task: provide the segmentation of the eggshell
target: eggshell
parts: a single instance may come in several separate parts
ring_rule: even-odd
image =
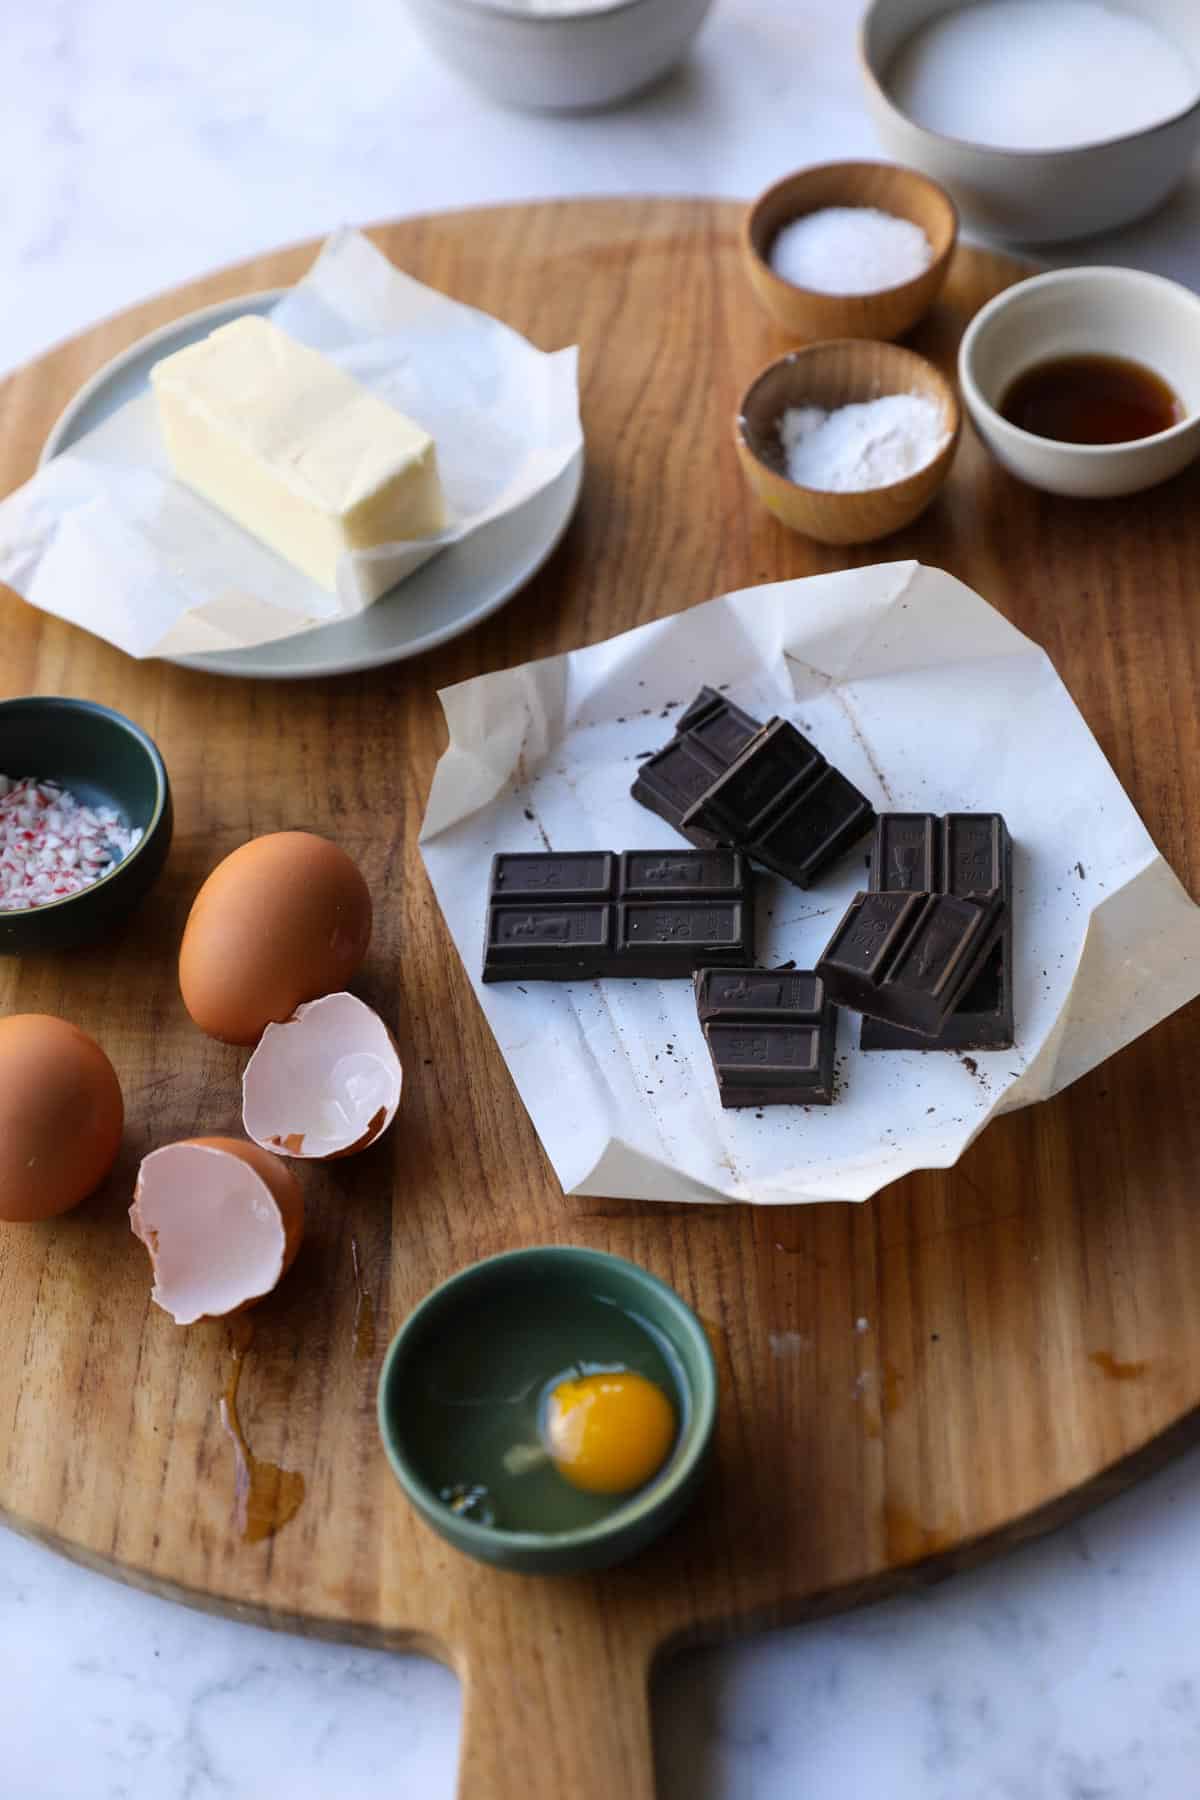
[[[63,1019],[45,1015],[13,1015],[0,1020],[0,1221],[31,1222],[61,1214],[79,1204],[107,1177],[116,1159],[122,1138],[124,1111],[119,1081],[107,1056],[90,1036]]]
[[[342,849],[324,838],[304,832],[281,832],[250,840],[219,864],[201,887],[187,920],[180,951],[179,978],[184,1005],[201,1030],[223,1042],[255,1045],[269,1023],[287,1021],[301,1003],[344,988],[362,963],[371,937],[372,903],[363,875]]]
[[[164,1146],[142,1159],[129,1216],[133,1233],[147,1246],[154,1275],[152,1299],[181,1325],[240,1311],[274,1289],[294,1260],[304,1233],[303,1194],[293,1174],[277,1159],[252,1144],[229,1138],[198,1138]]]
[[[401,1098],[402,1068],[393,1038],[376,1013],[353,995],[337,992],[299,1007],[291,1021],[268,1026],[243,1075],[243,1122],[249,1136],[263,1148],[290,1157],[327,1161],[358,1152],[374,1142],[393,1121]]]

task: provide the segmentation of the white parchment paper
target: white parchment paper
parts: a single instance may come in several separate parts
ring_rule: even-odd
[[[434,890],[490,1025],[565,1191],[644,1199],[775,1203],[862,1199],[913,1169],[951,1166],[992,1116],[1053,1095],[1200,992],[1200,913],[1161,856],[1044,652],[970,589],[941,571],[898,563],[743,590],[580,651],[467,681],[441,694],[451,739],[435,775],[420,842]],[[840,1016],[838,1101],[830,1107],[722,1110],[687,982],[480,983],[489,859],[499,850],[667,848],[683,840],[629,796],[639,757],[666,742],[679,711],[703,684],[721,687],[756,717],[788,716],[883,810],[997,810],[1014,834],[1016,1048],[998,1053],[859,1053],[857,1015]],[[864,875],[865,844],[809,892],[761,874],[758,960],[811,967]]]
[[[336,596],[321,588],[171,476],[150,392],[127,404],[40,470],[0,506],[0,577],[33,605],[92,632],[137,658],[252,647],[358,613],[442,549],[519,506],[551,483],[581,446],[575,348],[545,355],[504,324],[422,285],[399,271],[363,235],[346,229],[328,240],[308,274],[275,305],[270,316],[293,337],[322,351],[432,433],[453,524],[436,537],[342,555]]]

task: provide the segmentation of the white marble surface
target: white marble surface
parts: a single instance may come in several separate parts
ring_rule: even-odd
[[[438,66],[406,26],[401,0],[61,0],[1,0],[4,90],[0,126],[0,368],[9,368],[101,315],[215,265],[350,220],[544,193],[643,191],[746,194],[803,161],[875,150],[856,87],[853,0],[720,0],[688,66],[627,109],[582,119],[537,118],[499,111]],[[1195,1800],[1200,1791],[1200,1453],[1081,1525],[976,1575],[865,1613],[686,1658],[665,1675],[656,1697],[661,1793],[673,1800],[1133,1800]],[[166,1605],[78,1569],[11,1535],[0,1533],[0,1793],[10,1800],[313,1800],[376,1792],[431,1799],[452,1793],[459,1694],[449,1673],[418,1661],[285,1638]],[[1070,254],[1130,262],[1200,281],[1200,189],[1194,181],[1155,221]]]

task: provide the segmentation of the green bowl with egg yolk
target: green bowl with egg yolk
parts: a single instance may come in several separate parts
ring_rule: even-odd
[[[378,1390],[378,1420],[383,1446],[402,1489],[425,1522],[464,1554],[506,1570],[533,1574],[576,1574],[610,1566],[636,1555],[676,1521],[700,1487],[715,1431],[718,1381],[709,1342],[698,1317],[670,1287],[630,1261],[584,1247],[544,1246],[503,1253],[463,1269],[429,1294],[407,1318],[387,1349]],[[536,1394],[574,1366],[590,1363],[643,1369],[667,1390],[678,1421],[675,1442],[663,1466],[640,1489],[626,1495],[579,1495],[536,1449]],[[447,1497],[476,1492],[477,1483],[489,1496],[483,1508],[459,1512]],[[507,1459],[515,1453],[542,1465],[506,1475]]]

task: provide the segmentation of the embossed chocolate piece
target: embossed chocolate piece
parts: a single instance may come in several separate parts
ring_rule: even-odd
[[[937,893],[870,892],[857,895],[833,935],[816,967],[831,997],[840,1004],[932,1037],[942,1030],[948,1016],[979,975],[1002,929],[1008,909],[998,892],[972,899]]]
[[[686,832],[704,832],[716,841],[736,845],[757,861],[801,887],[806,887],[873,826],[876,814],[868,801],[790,722],[777,718],[770,720],[684,815],[683,827]]]
[[[685,978],[707,963],[751,964],[754,950],[753,874],[742,854],[731,849],[622,852],[556,852],[499,854],[493,861],[483,964],[484,981],[581,980],[605,976],[654,979]]]
[[[759,722],[711,687],[704,687],[680,717],[672,741],[642,763],[631,789],[633,797],[700,847],[710,846],[717,841],[707,832],[684,828],[684,814],[706,791],[760,729]]]
[[[862,1049],[978,1050],[1011,1048],[1014,1039],[1013,992],[1012,850],[1010,837],[1002,816],[990,813],[952,813],[942,818],[929,814],[882,814],[878,820],[870,856],[870,888],[877,891],[937,890],[966,897],[998,890],[1008,908],[999,938],[981,972],[934,1039],[877,1018],[863,1016],[860,1041]]]
[[[722,1106],[730,1108],[784,1104],[828,1104],[834,1099],[834,1060],[837,1013],[819,977],[811,972],[705,968],[695,977],[697,1008],[717,1079]]]

